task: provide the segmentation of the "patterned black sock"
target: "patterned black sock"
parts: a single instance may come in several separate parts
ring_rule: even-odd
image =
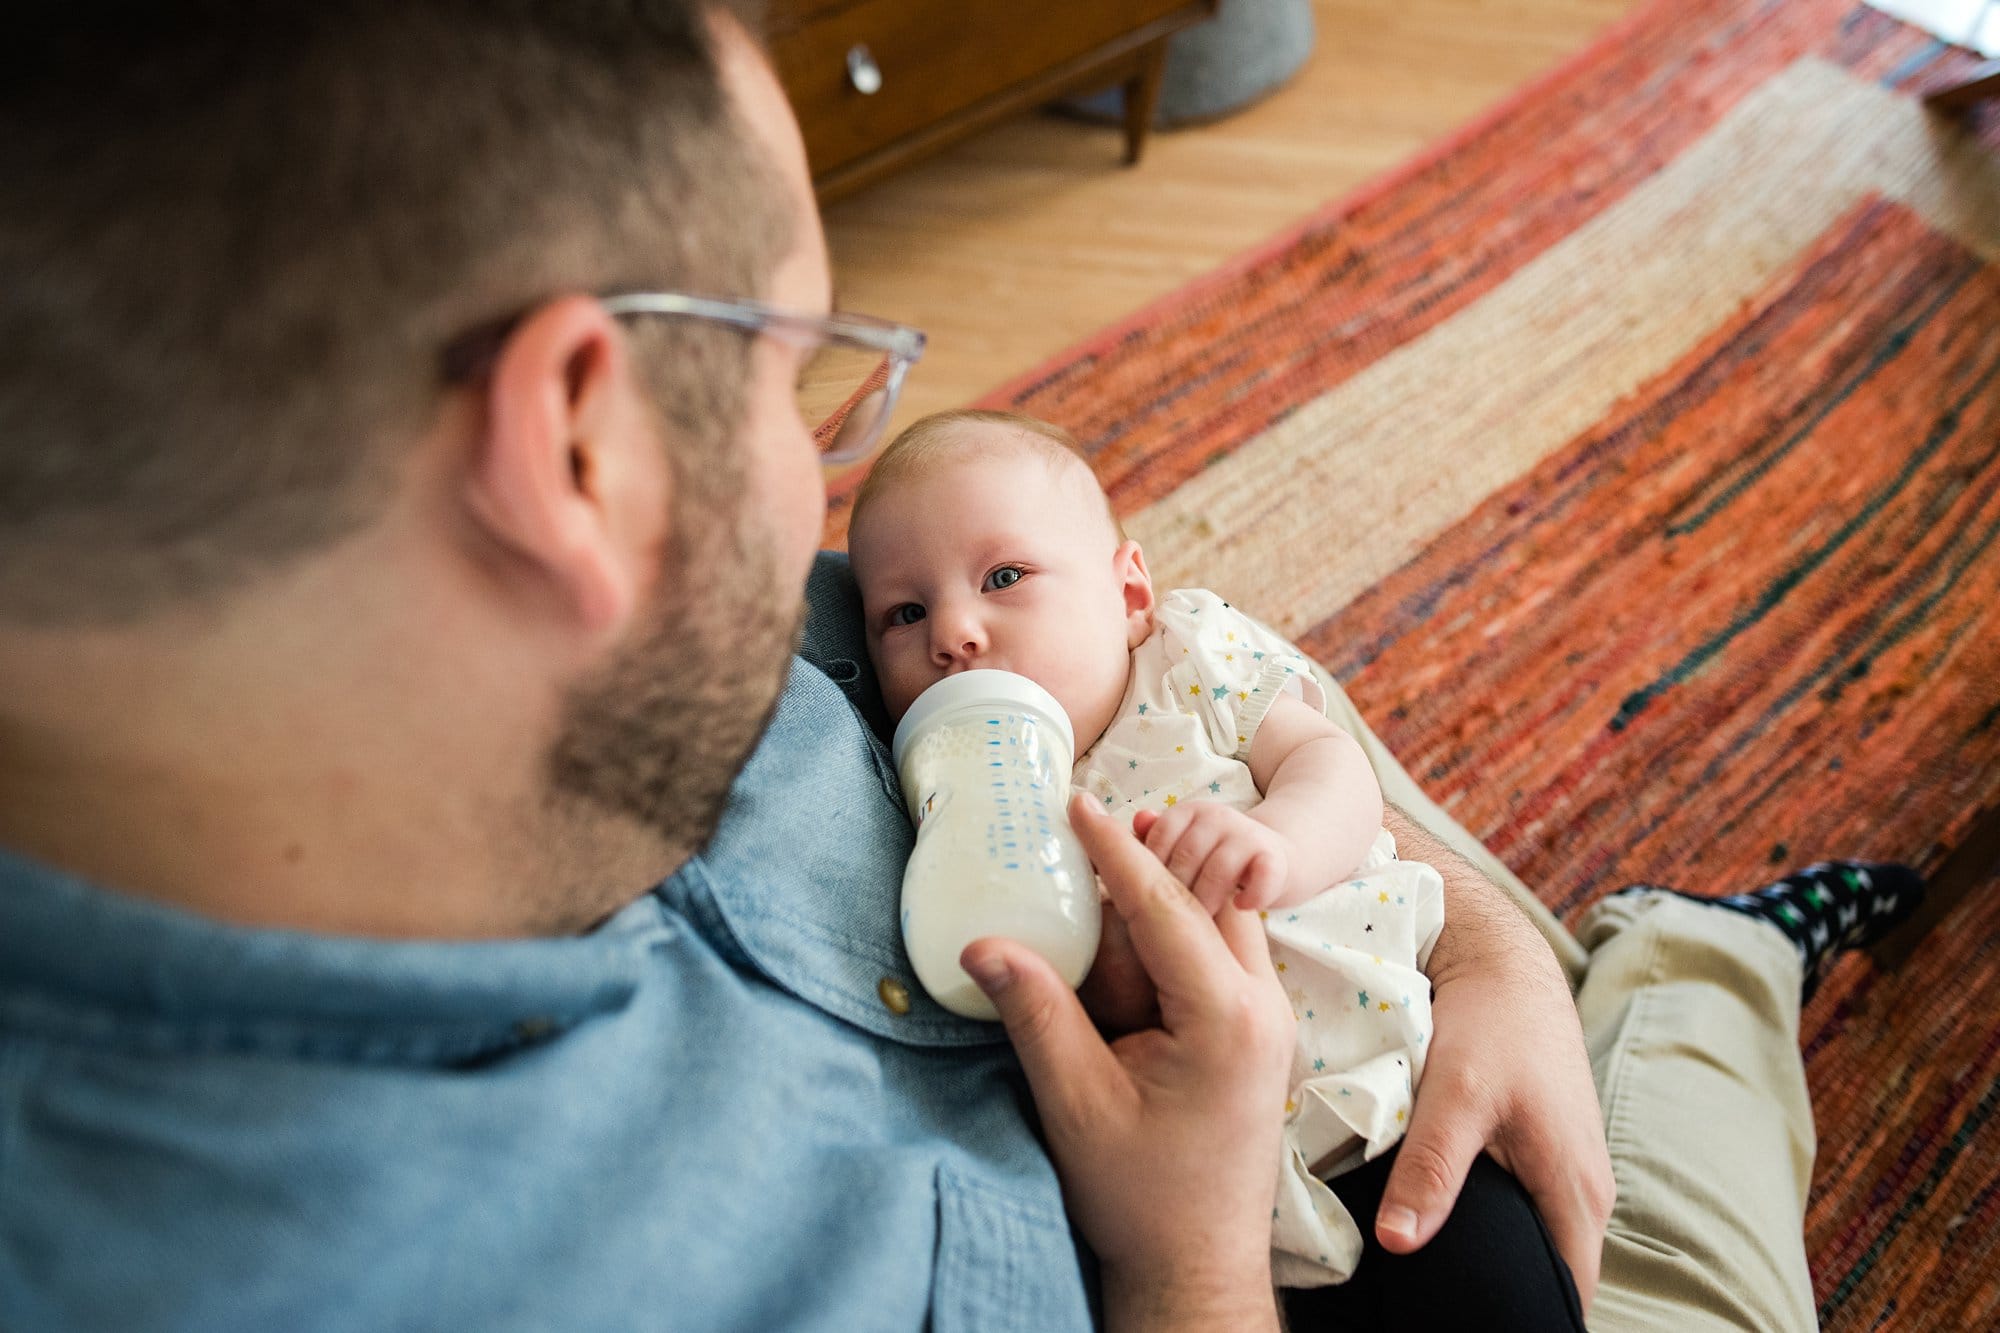
[[[1836,861],[1811,864],[1753,892],[1722,897],[1705,897],[1650,885],[1635,885],[1616,891],[1620,894],[1662,891],[1710,906],[1738,912],[1773,924],[1793,942],[1803,968],[1803,999],[1811,999],[1826,961],[1846,950],[1872,946],[1913,913],[1924,898],[1924,882],[1915,870],[1901,864],[1852,861]]]

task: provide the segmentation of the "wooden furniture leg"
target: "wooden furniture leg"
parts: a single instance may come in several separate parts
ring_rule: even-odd
[[[1161,37],[1140,52],[1138,73],[1124,85],[1125,165],[1138,163],[1158,103],[1168,51],[1169,37]]]
[[[1945,109],[1956,109],[1969,107],[1980,101],[1991,98],[2000,98],[2000,59],[1987,62],[1972,72],[1969,77],[1956,83],[1927,93],[1924,99],[1928,105]]]

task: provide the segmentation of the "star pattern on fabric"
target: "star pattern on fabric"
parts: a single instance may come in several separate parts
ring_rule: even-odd
[[[1169,808],[1173,807],[1178,804],[1178,799],[1175,794],[1169,793],[1165,798],[1165,803]]]
[[[1201,691],[1198,684],[1191,684],[1188,688],[1188,692],[1192,695],[1198,696]]]
[[[1209,788],[1211,794],[1219,794],[1221,789],[1219,781],[1210,781]]]
[[[1136,770],[1138,765],[1136,759],[1128,760],[1128,770]]]
[[[1142,701],[1137,707],[1137,713],[1142,716],[1148,713],[1150,705]]]
[[[1230,692],[1227,686],[1217,686],[1211,688],[1212,698],[1219,699],[1226,696]]]
[[[1390,895],[1385,891],[1378,891],[1378,903],[1383,904],[1387,904],[1390,900]]]
[[[1185,749],[1185,745],[1175,745],[1175,754],[1184,753]]]
[[[1358,1002],[1360,1007],[1365,1009],[1370,1002],[1368,993],[1364,990],[1358,992]]]
[[[1387,1001],[1378,1001],[1377,1006],[1378,1010],[1382,1012],[1388,1012],[1391,1008],[1391,1004]]]

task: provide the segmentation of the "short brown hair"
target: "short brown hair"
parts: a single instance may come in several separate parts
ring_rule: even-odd
[[[788,238],[789,211],[773,168],[737,116],[719,76],[710,11],[742,7],[694,0],[198,0],[164,7],[70,0],[11,30],[0,71],[0,499],[0,619],[54,623],[118,620],[223,591],[365,526],[394,494],[412,439],[441,403],[440,349],[459,332],[564,293],[637,285],[758,296]],[[677,319],[635,328],[663,412],[695,440],[735,427],[749,349],[741,335]]]
[[[993,425],[1015,429],[1021,443],[1053,464],[1075,460],[1096,481],[1088,456],[1072,433],[1059,425],[1023,414],[983,409],[955,409],[929,414],[904,429],[881,452],[858,490],[850,514],[850,530],[873,498],[899,480],[918,475],[948,459],[968,456],[968,447],[961,428],[970,425]],[[1098,489],[1109,526],[1121,544],[1128,538],[1100,485]]]

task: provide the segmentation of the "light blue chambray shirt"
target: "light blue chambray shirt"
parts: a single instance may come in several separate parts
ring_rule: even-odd
[[[1071,1235],[1021,1075],[998,1029],[941,1011],[916,986],[894,922],[910,835],[884,749],[842,691],[873,703],[842,561],[822,558],[806,652],[709,848],[589,937],[493,943],[396,943],[239,929],[114,894],[0,852],[0,1329],[47,1329],[897,1329],[1060,1330],[1088,1325],[1092,1263]],[[877,990],[886,977],[908,988],[910,1011],[896,1015]]]

